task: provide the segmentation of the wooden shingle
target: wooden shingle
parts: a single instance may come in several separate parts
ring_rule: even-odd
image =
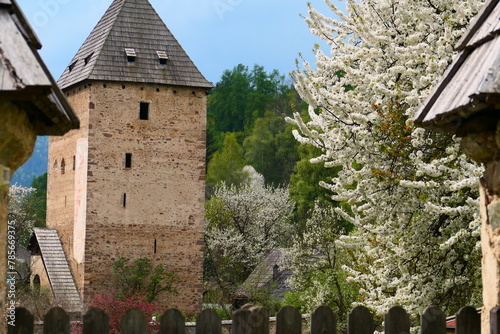
[[[70,130],[79,128],[79,120],[71,107],[66,100],[40,56],[38,50],[41,44],[22,11],[15,0],[0,0],[0,100],[7,100],[20,107],[25,111],[37,135],[62,135]]]
[[[287,250],[280,248],[272,250],[261,263],[259,263],[235,294],[236,299],[251,298],[252,292],[256,292],[257,289],[267,288],[271,289],[270,294],[275,297],[283,300],[285,293],[291,290],[288,285],[288,280],[293,274],[290,269],[282,268],[282,262]]]
[[[459,131],[464,120],[478,113],[492,112],[496,111],[496,105],[500,104],[500,0],[487,0],[482,10],[471,23],[469,28],[455,48],[460,52],[422,107],[418,112],[415,120],[416,124],[429,128],[451,132],[464,135]]]
[[[207,81],[194,64],[148,1],[144,0],[114,0],[111,5],[81,47],[62,75],[58,82],[62,89],[70,87],[85,80],[94,80],[162,84],[193,87],[212,88],[212,84]],[[168,55],[168,61],[164,64],[160,62],[158,52]],[[136,55],[132,62],[125,49],[133,49]]]

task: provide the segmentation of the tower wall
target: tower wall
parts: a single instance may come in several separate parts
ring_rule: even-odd
[[[72,132],[69,136],[51,141],[50,162],[57,160],[59,165],[64,156],[66,163],[66,173],[61,175],[60,170],[51,167],[49,186],[50,197],[48,219],[50,226],[58,229],[79,288],[83,288],[84,300],[87,304],[93,295],[113,290],[112,263],[120,257],[134,259],[146,257],[178,275],[180,280],[176,285],[178,295],[163,294],[154,302],[164,307],[177,307],[189,314],[200,309],[203,289],[202,279],[204,203],[206,93],[204,89],[173,86],[95,81],[88,85],[66,91],[69,100],[82,121],[82,130]],[[141,103],[148,106],[147,119],[141,119]],[[86,199],[86,211],[82,212],[81,199]],[[76,163],[75,171],[71,171],[74,155]],[[78,163],[86,160],[85,170]],[[81,150],[87,145],[87,157]]]
[[[77,142],[83,138],[88,138],[89,116],[89,87],[86,85],[82,85],[66,92],[66,97],[68,101],[74,109],[81,122],[80,129],[71,131],[61,137],[50,137],[49,142],[47,196],[47,227],[57,229],[60,238],[76,284],[81,297],[83,294],[83,261],[76,262],[74,251],[74,230],[75,208],[75,176],[79,173],[76,169],[76,156]]]

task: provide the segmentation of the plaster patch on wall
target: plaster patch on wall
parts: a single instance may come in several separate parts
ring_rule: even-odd
[[[74,258],[78,264],[82,264],[84,260],[85,240],[86,221],[87,199],[87,183],[88,161],[88,138],[78,138],[76,148],[75,183],[75,202],[73,240],[73,250]]]

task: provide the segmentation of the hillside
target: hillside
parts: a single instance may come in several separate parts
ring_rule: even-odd
[[[34,150],[32,155],[25,164],[20,167],[14,174],[11,181],[11,184],[16,184],[24,186],[29,187],[34,177],[41,175],[47,172],[48,160],[48,136],[39,136],[37,139]]]

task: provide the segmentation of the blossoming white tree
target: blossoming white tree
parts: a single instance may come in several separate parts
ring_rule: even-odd
[[[21,243],[26,244],[31,234],[36,221],[36,217],[32,211],[32,203],[30,203],[30,195],[36,190],[15,184],[10,186],[9,191],[8,220],[11,225],[15,226],[15,241]]]
[[[477,180],[481,169],[461,154],[458,143],[452,138],[429,133],[413,126],[412,117],[450,62],[454,53],[453,45],[465,30],[469,20],[480,8],[482,0],[346,0],[346,13],[341,11],[329,0],[325,0],[339,20],[324,16],[311,7],[306,19],[312,33],[323,39],[331,49],[329,56],[318,48],[316,66],[306,63],[303,70],[295,73],[296,88],[309,106],[310,121],[305,121],[297,114],[290,121],[298,127],[295,136],[300,142],[312,144],[322,149],[322,154],[312,160],[324,162],[326,167],[342,166],[342,171],[324,186],[331,190],[334,200],[347,204],[336,209],[336,213],[355,226],[356,232],[340,239],[339,244],[353,253],[356,259],[344,267],[360,289],[360,302],[383,314],[392,305],[401,305],[414,314],[420,313],[424,307],[432,304],[455,310],[460,304],[469,303],[479,292],[480,259],[478,237]]]
[[[335,214],[333,206],[328,206],[317,200],[306,222],[301,235],[294,235],[292,245],[285,254],[283,265],[294,273],[287,282],[292,291],[287,294],[286,302],[299,306],[302,313],[312,313],[320,305],[329,305],[337,315],[337,322],[345,330],[347,316],[351,308],[351,304],[357,295],[357,291],[352,284],[346,281],[346,273],[341,267],[343,263],[347,263],[350,257],[348,252],[336,243],[339,237],[346,234],[349,228],[339,216]]]
[[[272,249],[283,246],[289,239],[291,232],[291,226],[290,221],[293,209],[293,202],[288,199],[288,188],[281,187],[275,188],[265,185],[263,176],[256,172],[252,166],[246,166],[243,171],[250,177],[240,185],[234,185],[228,186],[223,183],[217,187],[212,198],[208,201],[206,207],[205,251],[206,270],[211,271],[205,274],[210,276],[220,283],[228,284],[234,288],[245,280],[254,268]]]

